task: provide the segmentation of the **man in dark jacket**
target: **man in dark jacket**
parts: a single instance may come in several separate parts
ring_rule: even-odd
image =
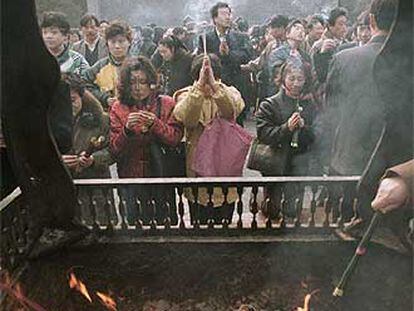
[[[244,84],[241,72],[240,65],[245,64],[253,57],[253,50],[247,37],[240,33],[230,29],[232,20],[231,19],[232,15],[230,6],[227,3],[219,2],[213,6],[210,12],[215,28],[206,34],[206,47],[207,53],[212,53],[216,55],[220,58],[222,66],[222,81],[229,86],[234,86],[239,90],[243,89]],[[203,53],[204,49],[202,36],[199,37],[198,54]]]
[[[91,67],[99,60],[103,58],[108,56],[108,51],[105,40],[99,36],[99,22],[95,15],[87,14],[82,17],[80,21],[80,25],[83,36],[83,39],[73,45],[73,49],[83,55]]]
[[[396,8],[392,0],[374,0],[370,9],[370,26],[373,37],[366,45],[345,50],[337,54],[333,58],[327,80],[326,95],[327,109],[323,117],[325,137],[320,140],[327,153],[331,150],[329,163],[332,175],[361,175],[369,160],[381,135],[385,120],[384,113],[384,104],[374,81],[373,70],[374,61],[383,44],[393,22]],[[344,202],[345,209],[350,208],[351,202]]]

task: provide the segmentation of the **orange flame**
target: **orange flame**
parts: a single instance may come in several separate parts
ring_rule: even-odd
[[[73,272],[71,273],[70,274],[69,285],[71,289],[75,289],[79,291],[91,304],[92,302],[92,300],[86,287],[84,283],[77,279]]]
[[[320,291],[321,290],[315,290],[309,294],[306,295],[304,299],[304,303],[303,308],[298,306],[297,311],[309,311],[310,309],[310,300],[312,296],[313,295]]]
[[[101,300],[102,304],[110,310],[115,311],[117,311],[116,306],[116,304],[114,300],[110,297],[102,293],[98,292],[96,292],[96,294]]]
[[[6,271],[4,274],[0,273],[0,291],[8,295],[13,300],[20,304],[25,310],[42,311],[46,311],[46,309],[41,306],[33,301],[27,298],[24,294],[22,288],[19,283],[14,285],[12,280],[9,274]]]

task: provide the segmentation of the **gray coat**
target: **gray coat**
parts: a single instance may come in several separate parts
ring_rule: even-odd
[[[327,80],[326,97],[327,110],[323,120],[323,125],[326,129],[323,143],[325,147],[331,147],[330,166],[335,173],[342,175],[360,175],[366,166],[380,136],[385,121],[384,112],[384,106],[373,78],[373,63],[386,37],[376,36],[365,46],[348,49],[338,53],[333,58]]]

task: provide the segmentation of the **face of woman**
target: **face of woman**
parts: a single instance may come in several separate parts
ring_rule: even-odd
[[[130,42],[128,40],[126,36],[120,34],[107,40],[108,45],[108,49],[111,55],[117,60],[123,60],[127,55],[130,46]]]
[[[289,92],[291,95],[295,96],[299,96],[301,93],[303,89],[306,79],[304,72],[300,69],[294,68],[290,70],[289,70],[286,75],[283,82],[285,87]]]
[[[173,55],[173,53],[171,49],[165,45],[161,44],[158,46],[158,50],[162,58],[166,61],[170,61],[172,59]]]
[[[132,71],[131,74],[130,84],[131,88],[131,95],[134,100],[140,101],[146,99],[151,93],[152,92],[146,75],[145,72],[141,71],[142,70],[138,70],[136,71]]]

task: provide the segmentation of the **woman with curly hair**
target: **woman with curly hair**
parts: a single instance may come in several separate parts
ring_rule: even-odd
[[[118,174],[120,178],[152,177],[151,166],[151,144],[156,143],[168,146],[175,146],[180,142],[183,135],[182,125],[171,115],[176,102],[169,96],[159,95],[158,88],[157,74],[149,59],[142,56],[126,59],[121,69],[120,78],[118,89],[119,93],[119,100],[115,101],[110,112],[110,145],[111,151],[117,162]],[[147,206],[148,201],[158,200],[162,204],[166,197],[160,198],[156,191],[142,191],[135,187],[129,187],[126,192],[128,218],[130,222],[135,221],[137,216],[135,206],[137,196],[143,207]],[[174,205],[176,201],[171,198],[170,206]],[[162,210],[159,204],[157,210]],[[163,221],[162,216],[158,221]]]

